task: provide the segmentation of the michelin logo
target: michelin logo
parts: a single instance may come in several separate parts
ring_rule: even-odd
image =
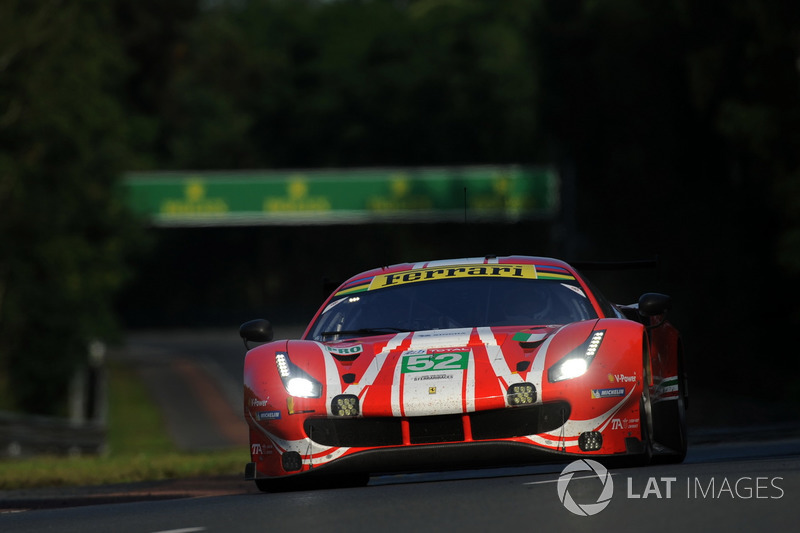
[[[591,389],[591,399],[599,399],[617,397],[621,397],[625,395],[625,388],[610,388],[606,389]]]

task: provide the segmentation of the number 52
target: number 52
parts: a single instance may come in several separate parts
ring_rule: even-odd
[[[450,353],[445,353],[421,355],[408,356],[403,359],[402,372],[446,371],[466,369],[469,361],[468,352],[454,352]]]

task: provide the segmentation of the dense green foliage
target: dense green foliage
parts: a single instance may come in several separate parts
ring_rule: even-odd
[[[680,304],[674,314],[692,353],[692,371],[704,382],[746,379],[752,386],[790,397],[797,385],[774,387],[771,375],[743,375],[744,361],[765,347],[762,329],[737,324],[770,324],[770,345],[785,345],[789,329],[800,320],[791,303],[800,296],[795,280],[800,273],[800,165],[798,161],[800,4],[779,1],[729,0],[694,2],[687,0],[343,0],[330,2],[253,0],[212,3],[187,22],[164,56],[170,62],[156,117],[161,129],[151,138],[154,167],[184,169],[473,164],[510,162],[556,164],[562,172],[562,217],[550,228],[529,224],[480,230],[449,227],[359,228],[204,233],[189,231],[170,235],[146,278],[151,281],[161,260],[182,264],[187,256],[204,263],[206,276],[183,272],[154,291],[156,295],[214,278],[214,287],[175,299],[172,315],[195,319],[197,308],[259,300],[283,313],[318,290],[317,276],[332,270],[345,274],[382,262],[463,253],[548,253],[576,259],[614,259],[659,255],[663,262],[657,289],[671,293]],[[320,265],[318,244],[339,242],[347,251]],[[614,279],[607,281],[612,296],[631,302],[637,294]],[[734,344],[720,343],[720,335],[734,327],[740,330]],[[248,257],[226,267],[222,257]],[[786,360],[786,369],[800,370],[797,360]],[[218,254],[207,254],[209,241]]]
[[[121,199],[113,193],[120,172],[125,168],[125,114],[117,96],[127,65],[116,36],[110,31],[111,13],[104,1],[60,2],[10,2],[0,4],[0,364],[10,407],[36,413],[63,412],[68,381],[76,367],[85,361],[89,339],[108,336],[114,329],[109,292],[119,286],[126,272],[123,258],[126,236],[133,230]]]
[[[732,318],[750,323],[796,324],[800,317],[792,315],[800,266],[799,90],[800,4],[778,0],[331,0],[75,0],[10,0],[0,4],[0,360],[14,406],[38,412],[53,411],[65,386],[65,376],[80,362],[87,338],[107,334],[114,324],[108,301],[125,276],[129,221],[113,191],[121,170],[444,165],[487,163],[558,164],[563,176],[563,217],[547,233],[548,250],[535,237],[513,251],[502,247],[541,229],[524,226],[498,230],[497,248],[488,236],[474,252],[555,253],[571,258],[615,258],[659,254],[665,259],[663,277],[684,308],[676,312],[704,368],[712,370],[722,355],[743,361],[763,343],[758,328],[743,328],[733,346],[720,347],[719,335],[734,326]],[[292,296],[292,252],[320,242],[309,233],[264,231],[238,249],[240,259],[252,248],[277,245],[283,255],[255,252],[255,263],[230,269],[231,277],[192,292],[259,298]],[[443,249],[434,232],[388,228],[338,231],[330,238],[365,237],[407,259]],[[188,235],[177,236],[170,251],[148,259],[132,298],[159,274],[159,261],[179,263]],[[195,307],[185,287],[151,307]],[[189,272],[182,282],[203,283],[204,276]]]

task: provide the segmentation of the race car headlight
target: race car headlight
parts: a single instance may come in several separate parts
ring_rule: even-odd
[[[290,395],[298,397],[319,397],[318,391],[314,382],[307,378],[301,377],[293,377],[285,382],[285,388]]]
[[[321,396],[321,384],[301,369],[292,363],[286,352],[278,352],[276,355],[276,365],[283,384],[288,394],[295,397],[312,398],[317,398]]]
[[[588,362],[582,357],[564,359],[549,369],[548,376],[550,382],[554,382],[561,381],[578,377],[584,374],[588,368]]]
[[[586,373],[591,362],[599,349],[605,333],[605,330],[594,331],[584,343],[554,365],[548,371],[548,378],[550,382],[556,382],[576,378]]]
[[[357,396],[349,394],[342,394],[344,395],[339,395],[333,398],[331,402],[331,411],[334,416],[355,416],[359,415],[359,401]]]
[[[603,444],[603,436],[601,432],[597,431],[591,431],[587,432],[580,433],[578,442],[579,448],[583,451],[596,451],[601,449]]]
[[[534,404],[537,398],[537,392],[535,387],[533,384],[526,382],[513,384],[509,388],[507,398],[510,406],[530,405]]]

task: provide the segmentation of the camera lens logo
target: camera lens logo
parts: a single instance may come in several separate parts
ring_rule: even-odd
[[[613,494],[613,481],[610,474],[604,466],[595,461],[587,459],[582,459],[570,463],[562,472],[559,477],[557,484],[557,489],[560,500],[567,510],[579,516],[591,516],[599,513],[609,504]],[[602,484],[602,490],[596,502],[595,503],[577,504],[569,492],[568,486],[575,473],[585,471],[593,472],[600,480]]]

